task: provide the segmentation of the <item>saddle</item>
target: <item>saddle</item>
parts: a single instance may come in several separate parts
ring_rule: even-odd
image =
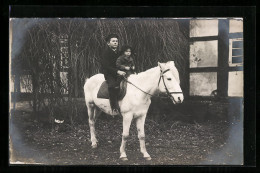
[[[104,81],[101,85],[99,90],[97,94],[97,98],[108,99],[109,99],[108,86],[107,81]],[[126,93],[127,86],[127,82],[126,80],[122,80],[120,83],[119,87],[118,100],[122,100],[124,97]]]

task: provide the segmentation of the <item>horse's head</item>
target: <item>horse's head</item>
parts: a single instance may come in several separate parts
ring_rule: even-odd
[[[165,93],[170,97],[174,104],[182,103],[184,99],[184,97],[181,89],[180,84],[179,74],[177,69],[175,66],[174,61],[170,61],[166,63],[159,63],[158,61],[158,65],[160,69],[160,78],[158,84],[159,91]]]

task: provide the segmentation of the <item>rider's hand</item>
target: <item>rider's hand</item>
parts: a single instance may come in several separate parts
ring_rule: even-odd
[[[123,71],[118,70],[117,73],[121,76],[123,76],[127,74]]]
[[[125,67],[125,70],[130,70],[130,67]]]
[[[135,70],[135,66],[132,66],[132,70]]]

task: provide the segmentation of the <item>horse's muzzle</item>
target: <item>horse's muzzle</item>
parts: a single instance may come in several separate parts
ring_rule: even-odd
[[[178,103],[181,103],[182,102],[180,97],[178,97]]]
[[[179,104],[183,102],[183,96],[174,96],[176,97],[172,96],[171,99],[172,100],[174,104]]]

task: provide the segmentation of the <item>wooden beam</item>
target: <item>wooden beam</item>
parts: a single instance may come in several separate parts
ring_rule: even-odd
[[[241,32],[239,33],[229,33],[229,37],[230,39],[235,38],[243,38],[243,33]]]
[[[217,83],[217,88],[221,97],[227,97],[228,95],[228,76],[229,58],[229,20],[227,19],[219,19],[218,30],[219,30],[218,41],[218,64]]]
[[[182,77],[184,78],[183,81],[184,81],[183,83],[187,85],[184,85],[183,91],[184,95],[185,98],[189,97],[190,87],[190,73],[188,72]],[[187,32],[183,32],[183,33],[185,37],[185,38],[189,38],[190,30],[190,21],[189,19],[187,20],[182,20],[182,25],[184,29],[187,28]],[[189,63],[190,58],[190,54],[191,53],[187,52],[187,57],[185,57],[185,68],[188,69],[189,69],[190,64]],[[190,51],[190,48],[188,48],[188,51]]]
[[[229,69],[227,70],[232,71],[243,71],[243,66],[236,66],[234,67],[229,67]]]
[[[190,68],[189,71],[190,73],[197,72],[217,72],[218,71],[218,67],[200,67],[196,68]]]
[[[208,36],[204,37],[192,37],[190,38],[190,42],[205,41],[209,41],[218,40],[218,36]]]

